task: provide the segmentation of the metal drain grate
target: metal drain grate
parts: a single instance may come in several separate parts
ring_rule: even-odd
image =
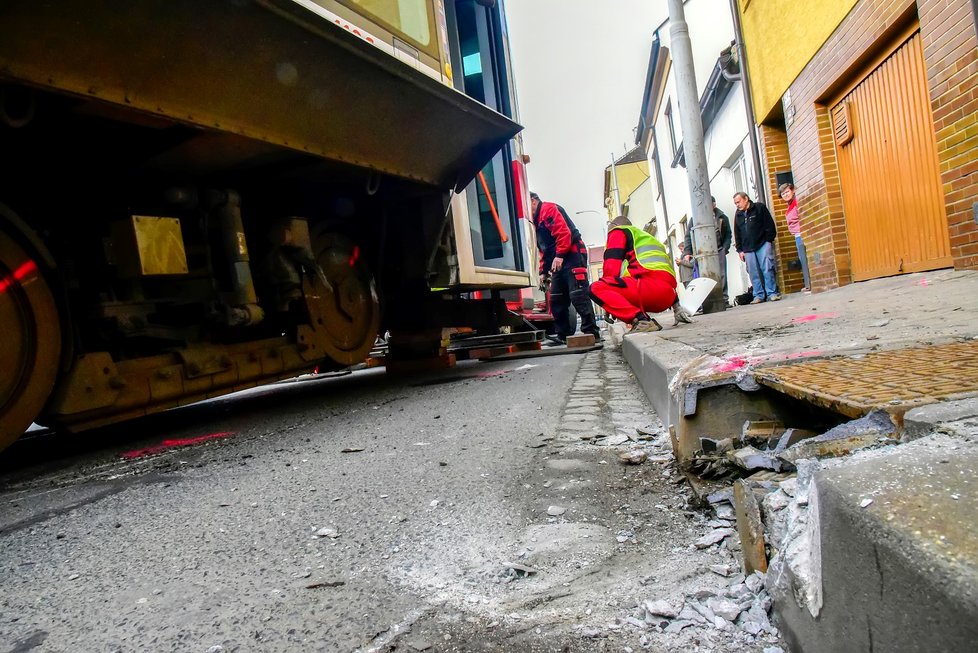
[[[764,368],[757,371],[757,379],[760,383],[794,397],[805,400],[853,417],[861,416],[874,409],[899,410],[978,392],[978,341],[963,342],[870,353],[860,358],[836,358]]]

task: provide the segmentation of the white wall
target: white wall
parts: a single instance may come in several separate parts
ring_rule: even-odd
[[[717,205],[728,217],[733,228],[735,209],[732,198],[734,192],[742,189],[755,198],[756,192],[748,137],[748,123],[742,85],[737,82],[729,93],[704,138],[711,192],[717,199]],[[734,37],[734,27],[728,4],[710,0],[689,0],[684,7],[692,45],[698,97],[702,95],[721,50],[729,46]],[[672,158],[668,121],[664,111],[671,98],[677,145],[682,142],[673,68],[665,85],[665,94],[655,121],[655,131],[660,151],[660,164],[663,180],[662,196],[658,201],[667,208],[670,225],[662,228],[663,237],[676,224],[676,238],[680,243],[685,235],[679,221],[691,213],[687,171],[681,167],[671,167]],[[728,296],[731,300],[750,285],[745,267],[732,245],[727,261]],[[744,168],[749,188],[737,188],[727,164],[742,155],[744,159]],[[667,48],[671,37],[667,23],[658,33]]]

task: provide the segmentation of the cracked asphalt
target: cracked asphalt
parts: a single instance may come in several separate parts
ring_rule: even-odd
[[[761,646],[684,631],[683,637],[650,634],[622,622],[642,600],[674,594],[711,578],[707,567],[720,559],[718,552],[691,549],[704,517],[688,509],[686,491],[668,461],[668,440],[619,354],[605,351],[493,363],[464,363],[452,370],[398,378],[377,370],[280,384],[87,434],[26,438],[0,460],[0,651],[586,651],[613,650],[761,650]],[[613,444],[620,439],[651,454],[645,465],[622,465]]]

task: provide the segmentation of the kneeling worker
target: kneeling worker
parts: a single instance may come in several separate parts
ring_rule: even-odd
[[[662,243],[647,233],[633,226],[627,218],[620,216],[611,221],[605,250],[602,277],[591,285],[590,293],[593,300],[615,318],[631,324],[633,332],[660,331],[661,325],[647,313],[658,313],[672,306],[676,324],[693,322],[688,312],[680,306],[676,289],[677,284],[668,253]]]

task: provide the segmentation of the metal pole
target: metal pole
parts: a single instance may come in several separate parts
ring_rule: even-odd
[[[703,133],[702,121],[697,93],[691,43],[682,0],[669,0],[671,48],[675,68],[679,110],[692,212],[695,256],[700,275],[718,281],[703,306],[704,313],[720,312],[726,309],[722,294],[715,218],[713,212]]]

